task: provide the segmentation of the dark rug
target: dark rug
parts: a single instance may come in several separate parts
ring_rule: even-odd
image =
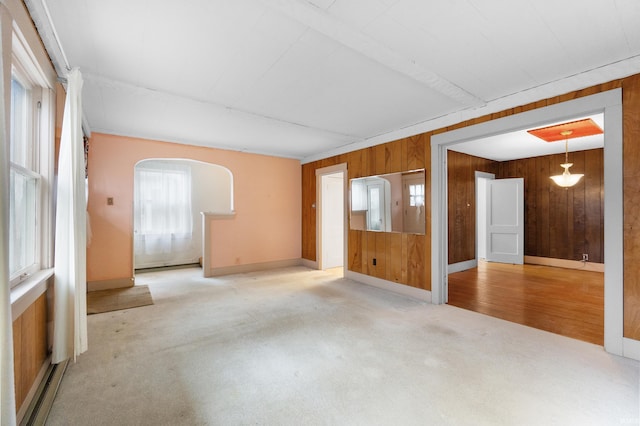
[[[87,314],[94,314],[133,308],[142,306],[153,305],[153,300],[147,285],[137,285],[132,287],[95,291],[87,293]]]

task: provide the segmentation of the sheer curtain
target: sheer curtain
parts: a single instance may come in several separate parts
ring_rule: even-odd
[[[52,362],[58,363],[70,358],[75,360],[77,356],[87,350],[86,287],[86,203],[83,135],[81,126],[82,120],[81,114],[82,110],[81,93],[83,82],[79,69],[72,69],[67,77],[67,93],[64,110],[59,159],[56,213],[54,306],[54,328]]]
[[[193,262],[194,245],[193,238],[193,230],[191,168],[188,164],[175,160],[148,160],[137,165],[135,169],[134,202],[134,235],[135,268],[141,268]]]
[[[9,141],[7,115],[5,104],[7,89],[5,76],[9,76],[11,64],[5,62],[5,52],[11,52],[11,36],[12,21],[4,5],[0,3],[0,99],[3,99],[0,103],[0,425],[14,425],[16,421],[13,358],[13,343],[9,275],[9,151]]]

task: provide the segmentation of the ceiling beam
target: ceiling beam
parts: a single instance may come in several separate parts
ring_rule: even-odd
[[[313,5],[304,0],[261,0],[263,4],[320,33],[362,55],[384,66],[408,77],[442,94],[468,108],[474,108],[484,106],[486,102],[419,64],[411,58],[407,58],[365,34],[350,27],[324,10]]]

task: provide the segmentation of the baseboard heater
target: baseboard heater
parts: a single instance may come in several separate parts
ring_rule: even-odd
[[[69,360],[66,360],[58,364],[51,364],[47,370],[44,377],[39,386],[35,396],[32,400],[20,424],[22,426],[37,426],[44,425],[67,367]]]

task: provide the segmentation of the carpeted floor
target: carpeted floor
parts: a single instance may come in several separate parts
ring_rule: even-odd
[[[137,285],[132,287],[95,291],[87,293],[87,314],[94,314],[134,308],[153,304],[153,300],[147,285]]]
[[[255,425],[602,425],[637,424],[639,419],[639,362],[606,354],[601,347],[449,306],[434,306],[333,276],[329,273],[299,267],[266,272],[205,279],[197,269],[138,275],[136,282],[149,285],[156,304],[145,308],[119,311],[89,317],[89,351],[68,368],[47,422],[51,425]]]

